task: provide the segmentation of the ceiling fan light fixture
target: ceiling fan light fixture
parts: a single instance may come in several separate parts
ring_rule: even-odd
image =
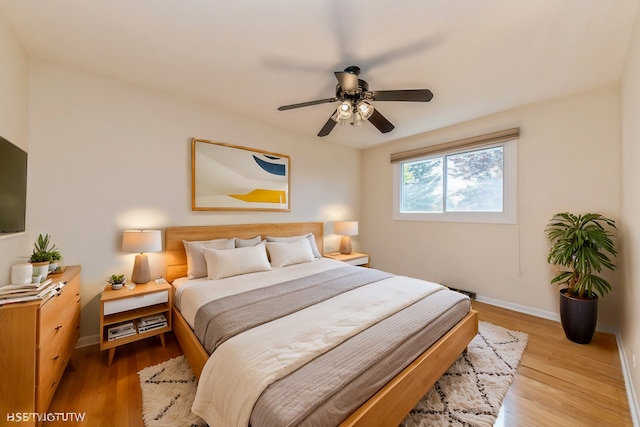
[[[322,137],[327,136],[332,130],[336,124],[358,126],[367,120],[382,133],[388,133],[394,129],[394,125],[380,113],[378,109],[373,107],[372,101],[430,102],[434,94],[428,89],[417,89],[370,91],[368,82],[359,78],[360,68],[356,66],[350,66],[341,71],[335,71],[334,75],[338,82],[335,88],[335,96],[330,98],[316,100],[282,106],[278,107],[279,112],[287,110],[339,101],[339,105],[333,111],[330,117],[316,136]]]
[[[363,120],[367,120],[373,114],[374,108],[369,102],[362,100],[357,104],[357,111],[360,116],[361,114],[361,116]]]
[[[356,127],[361,126],[364,122],[365,120],[359,111],[356,111],[356,112],[353,116],[351,123],[351,125]]]
[[[352,114],[352,105],[350,101],[349,100],[345,100],[339,104],[336,111],[337,117],[337,122],[351,118]]]

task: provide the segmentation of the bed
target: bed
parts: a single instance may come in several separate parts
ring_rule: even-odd
[[[322,222],[283,223],[172,227],[166,229],[165,239],[166,255],[166,278],[174,287],[176,304],[173,308],[173,330],[195,375],[199,378],[198,395],[193,407],[197,414],[204,407],[203,400],[217,398],[228,399],[217,406],[233,412],[233,406],[245,406],[236,410],[247,412],[247,404],[227,391],[234,390],[234,369],[245,369],[235,362],[228,366],[219,362],[231,359],[245,360],[234,352],[232,343],[243,340],[251,344],[265,337],[271,337],[286,349],[282,356],[268,357],[266,362],[251,358],[262,351],[262,344],[251,350],[246,359],[257,365],[278,360],[277,368],[265,364],[266,369],[281,369],[283,365],[290,366],[282,373],[275,374],[277,381],[257,379],[257,374],[240,375],[237,383],[246,388],[256,385],[263,387],[247,393],[255,395],[254,400],[248,399],[251,415],[246,424],[258,427],[264,419],[275,425],[285,421],[273,420],[283,408],[295,407],[298,403],[291,400],[309,393],[304,387],[296,389],[295,379],[313,378],[314,388],[326,378],[332,378],[328,383],[343,384],[337,378],[348,374],[340,369],[344,366],[365,364],[371,375],[355,374],[352,388],[323,391],[326,401],[311,405],[313,410],[304,407],[309,418],[296,418],[298,414],[282,414],[283,418],[309,424],[326,424],[346,426],[398,425],[414,406],[466,347],[477,332],[477,315],[460,295],[428,282],[394,276],[376,270],[350,266],[327,258],[318,258],[316,253],[312,262],[302,262],[265,271],[258,271],[244,275],[222,277],[216,283],[215,291],[226,297],[223,303],[217,301],[217,295],[210,311],[218,314],[222,303],[225,309],[231,304],[241,305],[256,293],[270,292],[283,286],[299,286],[303,289],[310,288],[302,280],[326,283],[327,277],[343,282],[354,278],[363,284],[354,285],[353,291],[321,297],[322,303],[317,306],[340,300],[362,319],[357,317],[358,333],[344,331],[342,323],[329,333],[341,345],[327,344],[323,335],[319,346],[328,345],[331,350],[314,349],[317,353],[307,353],[308,343],[298,345],[290,339],[300,333],[296,328],[303,322],[294,320],[294,326],[273,330],[257,328],[267,328],[283,320],[264,321],[252,329],[240,329],[238,335],[228,337],[223,333],[217,333],[215,328],[198,326],[195,319],[203,315],[205,305],[196,307],[194,301],[202,298],[201,292],[211,292],[211,279],[205,284],[206,278],[185,279],[191,271],[184,243],[231,239],[247,242],[259,236],[259,240],[298,236],[292,240],[283,240],[291,245],[270,245],[273,250],[286,247],[290,250],[295,245],[301,245],[302,235],[308,243],[315,242],[316,249],[322,256],[324,231]],[[393,280],[403,280],[423,293],[419,302],[414,295],[407,295],[408,300],[391,309],[394,313],[407,312],[410,306],[415,316],[428,318],[434,324],[432,332],[426,328],[406,333],[409,338],[392,351],[384,352],[386,359],[374,361],[368,353],[376,353],[377,347],[366,346],[367,351],[354,350],[357,341],[369,333],[372,338],[384,331],[366,310],[356,308],[361,301],[376,297],[382,288],[371,292],[370,288],[386,286]],[[439,304],[451,305],[456,320],[444,320],[442,315],[427,309],[427,298],[437,298]],[[238,251],[207,250],[207,254],[221,258],[207,258],[211,265]],[[309,363],[301,366],[297,361],[289,362],[289,355],[303,347]],[[274,306],[286,312],[288,304],[295,304],[296,298],[282,297]],[[318,312],[324,322],[333,322],[329,319],[336,310],[327,306]],[[246,288],[248,293],[240,295],[238,288],[242,290],[248,277],[250,282],[259,283],[258,289]],[[236,317],[244,318],[247,311],[266,311],[257,309],[241,311],[226,323],[237,325]],[[408,324],[393,320],[393,326],[404,334]],[[292,319],[302,319],[309,309],[291,314]],[[381,314],[382,319],[399,319],[399,314]],[[356,292],[363,292],[364,298],[351,296],[354,300],[346,299],[348,295],[357,295]],[[351,354],[338,363],[328,357],[339,357]],[[315,373],[315,365],[325,367],[324,373]],[[396,335],[385,332],[374,340],[382,342],[380,336]],[[225,387],[209,385],[214,379]],[[274,396],[274,403],[265,403],[268,396]],[[393,365],[393,371],[383,372],[388,365]],[[382,306],[391,299],[382,297]],[[325,410],[336,412],[326,417]],[[312,376],[296,375],[305,371]],[[427,337],[429,333],[438,334],[438,337]],[[326,365],[335,367],[326,372]],[[306,404],[307,397],[298,399]],[[287,289],[281,295],[291,295]],[[353,355],[364,355],[362,360]],[[209,333],[214,335],[202,335],[205,330]],[[282,274],[280,279],[271,278]],[[183,312],[178,308],[182,304]]]

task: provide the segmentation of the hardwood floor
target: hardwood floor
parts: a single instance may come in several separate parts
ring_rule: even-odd
[[[590,345],[575,344],[565,338],[561,327],[558,323],[480,303],[474,302],[473,307],[478,311],[481,320],[528,333],[529,341],[515,378],[504,400],[502,410],[496,426],[632,426],[615,336],[598,332]],[[166,348],[161,347],[159,339],[154,338],[132,343],[117,349],[113,365],[107,368],[107,354],[100,352],[96,345],[75,350],[75,371],[66,371],[48,412],[86,412],[85,422],[80,423],[64,422],[43,424],[47,426],[67,426],[74,425],[111,427],[116,426],[143,427],[141,412],[142,403],[137,372],[144,368],[183,354],[173,334],[166,334]]]
[[[163,348],[158,337],[153,337],[118,347],[111,367],[107,367],[108,351],[101,352],[98,345],[76,349],[74,355],[74,370],[69,370],[65,373],[51,404],[48,412],[71,412],[86,413],[84,422],[79,423],[67,422],[44,423],[45,426],[62,426],[78,425],[94,427],[143,427],[141,392],[137,372],[146,367],[154,365],[182,354],[182,351],[173,333],[167,333],[165,337],[165,347]]]
[[[559,323],[480,303],[474,301],[473,306],[479,313],[480,320],[528,333],[529,341],[513,382],[503,402],[502,412],[495,426],[631,426],[632,423],[615,335],[597,332],[590,345],[577,344],[567,340]]]

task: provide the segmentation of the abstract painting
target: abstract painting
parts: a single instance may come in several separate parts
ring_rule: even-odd
[[[248,210],[271,211],[290,211],[289,189],[290,185],[290,157],[286,155],[194,138],[192,142],[192,210]]]

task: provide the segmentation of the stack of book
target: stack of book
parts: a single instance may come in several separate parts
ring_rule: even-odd
[[[48,279],[40,283],[21,285],[8,285],[0,287],[0,305],[11,303],[20,302],[39,300],[46,300],[57,293],[60,287],[60,283],[54,282],[50,279]]]
[[[149,316],[138,319],[137,323],[138,325],[138,330],[140,333],[162,328],[167,326],[167,320],[164,314],[156,314],[158,315]]]
[[[126,336],[135,335],[137,332],[135,328],[134,323],[132,321],[112,326],[108,330],[108,341],[112,341],[118,339],[126,337]]]

